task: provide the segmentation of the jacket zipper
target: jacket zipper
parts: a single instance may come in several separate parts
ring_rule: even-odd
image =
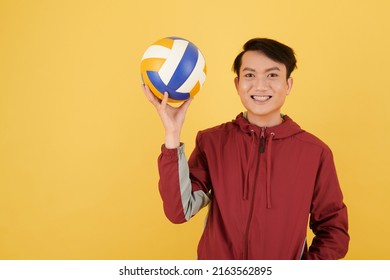
[[[260,146],[259,151],[260,153],[264,153],[265,149],[265,133],[266,127],[262,127],[261,131],[260,142]]]
[[[251,201],[250,210],[248,218],[248,220],[246,228],[244,245],[244,249],[243,260],[247,260],[249,256],[249,236],[250,226],[253,214],[254,206],[255,195],[256,191],[256,187],[254,187]],[[262,127],[261,131],[260,140],[260,145],[259,150],[260,154],[265,152],[265,133],[266,127]],[[258,161],[261,162],[260,155]]]

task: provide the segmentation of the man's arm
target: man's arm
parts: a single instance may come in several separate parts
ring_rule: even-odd
[[[165,214],[170,221],[174,223],[182,223],[187,221],[210,202],[207,189],[200,187],[196,182],[194,174],[190,177],[190,173],[187,161],[184,152],[184,145],[182,144],[178,149],[169,149],[164,145],[162,146],[161,153],[158,159],[158,164],[160,177],[159,184],[159,189],[163,202],[164,210]],[[194,183],[190,180],[192,176]]]
[[[201,188],[197,188],[196,183],[191,183],[189,167],[184,152],[184,145],[181,145],[180,136],[186,113],[192,99],[186,100],[178,107],[173,107],[168,104],[168,93],[165,91],[163,100],[159,100],[150,90],[147,85],[143,85],[143,90],[147,98],[153,105],[157,111],[164,127],[165,133],[165,143],[162,147],[161,153],[158,159],[159,174],[160,174],[159,186],[160,194],[163,200],[165,214],[172,223],[182,223],[188,220],[210,201],[207,194],[207,190]]]
[[[338,180],[331,150],[326,150],[324,154],[317,177],[316,186],[313,196],[311,210],[310,222],[309,225],[315,235],[308,251],[303,254],[303,259],[340,259],[344,257],[348,250],[349,241],[347,208],[343,202],[343,197]]]

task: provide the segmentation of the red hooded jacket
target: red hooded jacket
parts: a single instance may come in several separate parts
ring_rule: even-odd
[[[284,122],[280,125],[268,128],[261,128],[249,123],[241,113],[233,121],[199,132],[197,136],[195,148],[187,163],[184,153],[184,145],[177,149],[168,149],[163,146],[158,161],[160,178],[159,187],[166,216],[174,223],[186,222],[202,208],[209,204],[209,210],[204,231],[198,246],[198,259],[339,259],[344,257],[348,249],[349,241],[347,211],[337,177],[331,150],[321,140],[301,129],[289,116],[284,116]],[[308,220],[315,237],[307,249],[306,235]]]

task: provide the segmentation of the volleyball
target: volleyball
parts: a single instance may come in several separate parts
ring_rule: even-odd
[[[204,57],[198,48],[191,42],[185,39],[177,37],[166,37],[157,41],[147,48],[141,60],[141,74],[143,82],[148,86],[154,95],[163,100],[164,92],[168,92],[168,101],[173,102],[180,102],[188,99],[198,93],[205,81],[206,77],[206,66]]]

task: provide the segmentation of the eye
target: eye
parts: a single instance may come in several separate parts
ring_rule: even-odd
[[[280,76],[276,73],[270,73],[269,72],[268,77],[273,78],[279,77]]]
[[[252,73],[248,73],[244,75],[245,77],[250,78],[254,77],[256,76]]]

